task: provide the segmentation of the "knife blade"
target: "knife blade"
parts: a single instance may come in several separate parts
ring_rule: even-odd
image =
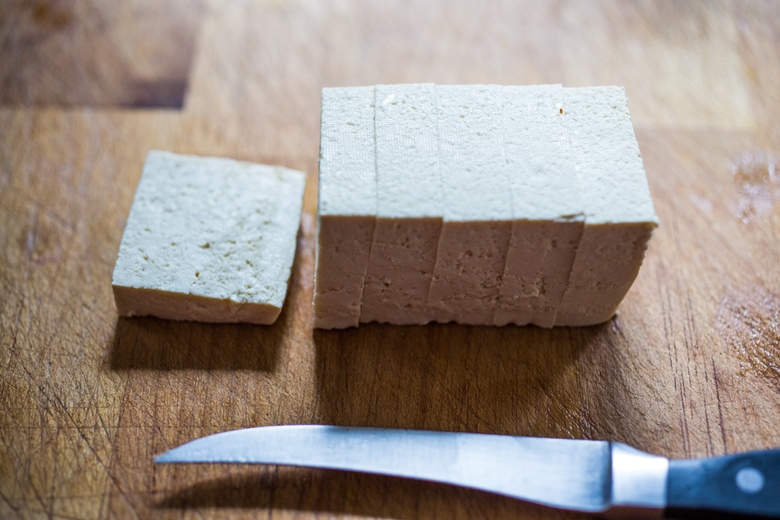
[[[194,440],[157,456],[154,463],[228,463],[285,465],[362,472],[438,482],[496,493],[552,507],[613,517],[642,518],[780,518],[780,450],[759,451],[704,459],[672,460],[645,453],[618,442],[507,436],[500,435],[314,425],[289,425],[252,428],[220,433]]]

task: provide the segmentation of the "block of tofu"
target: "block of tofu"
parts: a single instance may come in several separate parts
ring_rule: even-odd
[[[324,90],[323,95],[319,217],[314,307],[316,328],[345,328],[363,323],[424,324],[433,321],[478,325],[533,324],[543,327],[598,324],[609,319],[635,279],[656,220],[623,89],[615,87],[565,89],[560,85],[516,86],[411,84]]]
[[[443,190],[443,223],[438,245],[437,257],[428,298],[428,306],[437,309],[434,318],[440,322],[454,321],[463,324],[492,325],[512,229],[512,207],[508,176],[500,137],[504,98],[502,87],[494,85],[437,86],[436,91],[439,138],[439,159]]]
[[[610,319],[638,274],[650,236],[657,223],[639,150],[631,122],[624,90],[620,87],[587,87],[565,89],[564,110],[566,127],[576,167],[585,213],[585,224],[569,279],[568,285],[555,319],[555,326],[582,326],[600,323]]]
[[[297,171],[218,158],[200,157],[153,151],[148,155],[121,242],[112,282],[115,299],[120,316],[155,316],[168,319],[213,322],[242,322],[271,325],[280,314],[290,279],[300,221],[306,174]]]
[[[323,88],[322,98],[318,215],[314,304],[314,327],[327,329],[357,326],[360,320],[360,312],[370,248],[373,239],[377,208],[376,193],[374,107],[375,98],[374,87]]]
[[[510,323],[519,325],[534,324],[544,327],[553,327],[556,312],[564,293],[583,226],[583,210],[579,187],[564,127],[562,110],[564,90],[561,85],[539,85],[526,87],[510,86],[504,88],[502,140],[509,180],[507,187],[512,196],[512,232],[503,273],[494,324],[503,325]]]
[[[442,186],[439,171],[439,162],[434,84],[376,85],[375,119],[377,199],[377,218],[367,272],[360,317],[361,322],[379,322],[395,324],[426,324],[431,318],[426,305],[434,267],[442,220],[441,197]]]

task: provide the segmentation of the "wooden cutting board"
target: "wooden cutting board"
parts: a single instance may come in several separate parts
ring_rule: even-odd
[[[780,446],[780,167],[756,151],[780,152],[780,4],[770,2],[582,2],[358,1],[173,2],[166,8],[141,0],[121,3],[35,3],[31,11],[12,2],[3,8],[0,65],[0,408],[0,518],[185,517],[577,518],[570,514],[480,492],[376,476],[276,467],[152,467],[152,456],[190,439],[220,431],[257,425],[314,423],[617,440],[668,457],[697,457]],[[497,328],[436,325],[421,327],[366,326],[341,332],[311,330],[320,90],[323,86],[413,82],[625,84],[660,223],[637,281],[614,319],[604,325],[580,329]],[[151,149],[224,156],[303,169],[309,176],[295,266],[285,310],[274,326],[215,325],[117,318],[109,284],[117,249],[146,153]]]

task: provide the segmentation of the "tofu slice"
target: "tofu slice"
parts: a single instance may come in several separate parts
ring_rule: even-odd
[[[200,157],[153,151],[148,155],[121,242],[112,282],[115,299],[120,316],[154,316],[176,320],[272,324],[279,316],[287,292],[295,251],[305,185],[305,174],[297,171],[218,158]]]
[[[562,111],[564,91],[562,85],[539,85],[535,86],[509,86],[504,88],[502,138],[509,178],[507,187],[512,197],[512,232],[501,283],[499,299],[495,314],[494,325],[505,325],[509,323],[520,325],[533,324],[548,328],[554,325],[556,312],[564,293],[582,231],[584,218],[579,186],[565,130]]]
[[[322,94],[321,135],[319,169],[319,191],[315,283],[313,308],[315,327],[328,329],[358,326],[371,244],[373,239],[377,208],[377,185],[375,164],[374,110],[375,88],[370,87],[324,88]]]
[[[377,198],[377,218],[369,260],[360,316],[360,322],[379,322],[395,324],[425,324],[431,320],[427,307],[427,299],[436,258],[437,245],[442,223],[441,210],[441,182],[439,170],[435,93],[433,84],[376,85],[375,121]]]
[[[626,95],[622,87],[565,88],[564,112],[567,130],[576,166],[585,213],[585,225],[569,280],[568,286],[556,316],[555,326],[586,326],[604,322],[611,318],[636,277],[643,260],[648,241],[657,222],[639,150],[627,105]]]
[[[492,325],[512,229],[512,204],[504,153],[500,139],[504,98],[502,88],[495,85],[437,86],[436,95],[439,136],[439,156],[443,190],[443,224],[438,246],[434,275],[428,297],[429,306],[437,309],[433,317],[440,322],[455,321],[463,324]]]

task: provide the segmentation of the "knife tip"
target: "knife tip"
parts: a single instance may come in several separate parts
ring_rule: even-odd
[[[153,459],[153,463],[158,464],[173,463],[178,461],[172,454],[172,450],[170,450],[157,455]]]

